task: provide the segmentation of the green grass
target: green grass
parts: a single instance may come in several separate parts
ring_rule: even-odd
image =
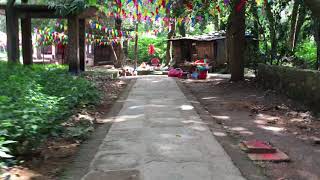
[[[0,150],[0,157],[9,154],[17,155],[31,152],[47,138],[51,136],[60,136],[63,131],[62,123],[66,121],[72,114],[72,110],[85,105],[98,103],[100,95],[99,91],[95,88],[94,84],[81,77],[73,76],[69,74],[65,66],[50,65],[46,66],[42,65],[34,65],[30,67],[25,67],[21,65],[11,65],[4,62],[0,62]]]

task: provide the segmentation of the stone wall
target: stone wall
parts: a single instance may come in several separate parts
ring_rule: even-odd
[[[305,104],[310,106],[313,110],[320,111],[320,71],[305,70],[288,67],[276,66],[267,65],[263,64],[258,64],[258,74],[257,79],[259,83],[265,88],[276,90],[280,93],[286,95],[292,99],[297,100]]]

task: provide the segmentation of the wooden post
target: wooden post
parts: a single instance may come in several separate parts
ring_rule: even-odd
[[[138,60],[138,22],[136,22],[135,33],[135,42],[134,51],[135,63],[134,67],[137,68]]]
[[[15,11],[14,6],[15,0],[8,0],[6,8],[6,20],[7,40],[7,47],[8,61],[10,62],[19,63],[19,33],[18,18],[16,14],[16,9]]]
[[[31,22],[31,18],[27,17],[21,19],[22,38],[22,45],[23,63],[25,65],[31,65],[33,62],[33,58],[32,54],[33,50],[32,41]]]
[[[78,74],[80,71],[79,51],[79,21],[78,17],[74,15],[70,15],[68,18],[68,36],[67,57],[67,61],[69,64],[69,72],[76,74]]]
[[[80,69],[81,71],[85,71],[86,52],[85,49],[85,19],[79,19],[79,51],[80,65]]]

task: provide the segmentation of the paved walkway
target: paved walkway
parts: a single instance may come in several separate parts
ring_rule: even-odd
[[[147,77],[138,79],[131,91],[122,109],[116,118],[108,134],[99,149],[99,151],[91,163],[91,171],[82,180],[102,180],[106,179],[111,180],[244,180],[240,172],[234,165],[229,157],[200,118],[177,85],[174,79],[163,77]]]

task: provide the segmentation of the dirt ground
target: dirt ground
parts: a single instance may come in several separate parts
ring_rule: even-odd
[[[216,75],[205,81],[189,80],[181,80],[184,86],[211,115],[215,121],[216,125],[219,125],[223,131],[214,133],[217,137],[231,137],[232,141],[240,142],[244,140],[263,140],[269,142],[276,147],[290,156],[291,161],[279,163],[265,162],[251,162],[249,163],[260,168],[267,179],[282,180],[320,180],[320,145],[316,138],[320,138],[320,120],[312,115],[308,108],[283,96],[279,95],[272,91],[259,88],[253,79],[248,79],[243,82],[235,83],[229,82],[227,76],[220,75]],[[236,162],[239,156],[246,156],[244,153],[240,154],[235,155],[230,155],[235,164],[244,164],[240,162]],[[236,146],[230,141],[225,147],[232,147],[240,151],[240,147]],[[251,174],[246,171],[246,167],[239,167],[243,174]],[[253,176],[247,179],[261,179]],[[245,161],[251,161],[245,157]]]
[[[79,150],[79,145],[86,141],[81,139],[66,137],[61,137],[59,138],[51,138],[36,151],[32,155],[25,157],[20,157],[22,164],[5,170],[5,180],[59,180],[62,172],[64,171],[66,167],[70,165]],[[125,79],[119,80],[114,80],[106,76],[102,73],[89,73],[84,76],[91,81],[95,81],[96,85],[103,93],[103,97],[100,104],[96,106],[79,109],[75,112],[75,115],[70,118],[64,125],[67,126],[75,126],[79,123],[83,123],[83,122],[92,124],[92,131],[100,128],[98,127],[106,125],[102,123],[111,123],[109,122],[100,122],[99,119],[107,114],[114,103],[119,96],[126,87],[130,80]],[[90,136],[90,132],[87,136]]]

